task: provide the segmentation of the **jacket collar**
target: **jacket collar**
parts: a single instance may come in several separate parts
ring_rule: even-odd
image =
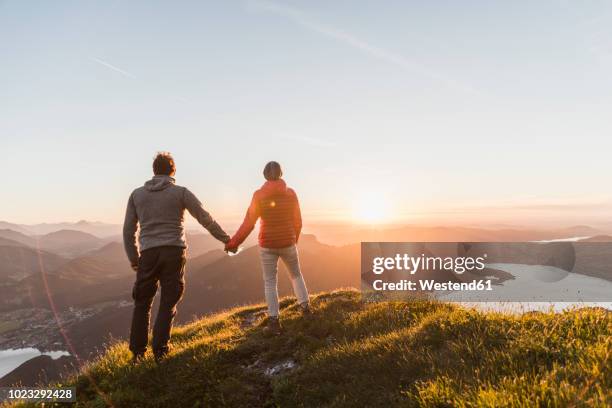
[[[287,187],[285,181],[281,179],[277,180],[267,181],[262,185],[261,189],[262,191],[271,192],[283,192],[287,190]]]

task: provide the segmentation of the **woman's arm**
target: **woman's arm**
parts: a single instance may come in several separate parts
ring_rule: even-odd
[[[292,190],[291,190],[293,194],[295,201],[294,205],[293,220],[296,239],[296,243],[298,242],[301,232],[302,226],[302,222],[301,211],[298,198],[297,199],[297,194]]]
[[[260,212],[259,201],[257,195],[257,191],[253,195],[251,202],[244,219],[242,224],[238,230],[227,244],[225,249],[234,249],[244,242],[248,236],[254,228],[257,221],[260,216]]]

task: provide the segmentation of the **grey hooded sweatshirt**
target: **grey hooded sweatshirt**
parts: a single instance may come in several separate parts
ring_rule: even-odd
[[[141,187],[133,191],[129,198],[124,221],[123,232],[124,245],[128,257],[133,266],[138,263],[139,253],[136,244],[136,235],[139,225],[139,247],[140,251],[162,246],[176,246],[186,248],[186,244],[184,224],[184,215],[185,209],[219,241],[226,243],[231,239],[203,207],[201,202],[187,188],[175,185],[175,180],[168,176],[155,176]]]

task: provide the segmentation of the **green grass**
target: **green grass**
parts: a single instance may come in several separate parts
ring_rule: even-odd
[[[356,406],[455,407],[493,406],[522,407],[610,406],[612,402],[612,314],[602,309],[584,309],[558,313],[532,313],[517,315],[475,311],[448,304],[423,301],[363,303],[358,292],[340,291],[312,297],[314,317],[302,319],[293,298],[282,301],[284,336],[268,337],[262,330],[263,306],[242,307],[174,329],[172,351],[168,360],[157,366],[149,355],[145,362],[133,368],[129,363],[130,356],[125,343],[113,345],[105,355],[85,368],[82,374],[64,385],[77,385],[78,407],[104,407],[111,403],[116,407],[276,407],[352,407]],[[297,361],[297,368],[273,377],[266,376],[263,370],[287,359]],[[254,314],[261,317],[252,326],[244,325],[245,318]]]

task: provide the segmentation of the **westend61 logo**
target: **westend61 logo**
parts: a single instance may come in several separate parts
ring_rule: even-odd
[[[612,242],[371,242],[361,242],[361,287],[365,299],[391,299],[425,297],[448,301],[477,302],[612,302]]]
[[[391,270],[406,271],[413,275],[419,270],[442,270],[451,271],[457,274],[474,271],[481,271],[485,269],[485,261],[488,254],[478,257],[452,257],[426,256],[425,254],[415,257],[408,254],[397,254],[393,257],[377,257],[373,258],[372,267],[373,274],[381,274],[387,270]]]

